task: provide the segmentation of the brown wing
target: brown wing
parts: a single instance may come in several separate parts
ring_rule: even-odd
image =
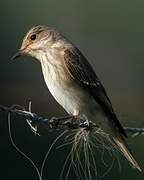
[[[71,50],[65,50],[64,58],[65,62],[65,64],[71,77],[72,78],[76,80],[88,91],[89,91],[96,101],[101,107],[103,111],[109,118],[109,119],[113,121],[115,126],[119,131],[121,133],[125,136],[127,137],[127,136],[122,126],[116,116],[116,114],[115,114],[110,101],[103,86],[91,66],[86,59],[82,54],[77,48],[75,48]]]

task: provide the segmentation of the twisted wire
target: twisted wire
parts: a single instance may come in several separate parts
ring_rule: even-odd
[[[14,105],[10,107],[5,107],[7,106],[0,105],[0,112],[10,113],[25,120],[29,120],[34,124],[38,124],[40,123],[45,124],[52,129],[57,128],[67,128],[71,129],[86,128],[93,128],[97,126],[93,123],[91,121],[89,125],[83,122],[79,121],[73,121],[73,119],[74,117],[70,115],[68,116],[60,117],[56,117],[46,118],[38,115],[38,114],[27,111],[22,107],[18,105]],[[133,136],[142,135],[144,135],[144,128],[132,127],[124,127],[125,131],[129,133],[133,134]]]

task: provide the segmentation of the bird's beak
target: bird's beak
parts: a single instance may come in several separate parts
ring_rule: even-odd
[[[24,49],[19,49],[21,50],[17,50],[19,51],[13,55],[15,56],[12,56],[11,60],[13,60],[25,55],[25,53]]]

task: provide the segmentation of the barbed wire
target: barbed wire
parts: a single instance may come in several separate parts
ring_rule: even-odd
[[[49,128],[53,129],[64,128],[75,129],[82,128],[91,129],[96,127],[96,124],[90,121],[88,125],[84,120],[80,119],[78,120],[80,121],[74,121],[75,118],[76,117],[71,115],[62,117],[57,117],[45,118],[35,113],[29,112],[31,111],[26,111],[25,108],[19,105],[14,105],[10,107],[5,107],[7,106],[0,105],[0,112],[10,113],[11,114],[16,115],[16,116],[28,121],[31,124],[29,124],[34,132],[37,133],[35,127],[39,124],[44,124],[48,126]],[[125,131],[132,134],[132,136],[143,135],[144,135],[144,128],[132,127],[124,127]]]

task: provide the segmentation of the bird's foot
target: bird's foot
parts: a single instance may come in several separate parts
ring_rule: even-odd
[[[86,120],[85,121],[80,123],[80,127],[85,128],[87,130],[91,130],[96,127],[96,124],[90,121]]]

